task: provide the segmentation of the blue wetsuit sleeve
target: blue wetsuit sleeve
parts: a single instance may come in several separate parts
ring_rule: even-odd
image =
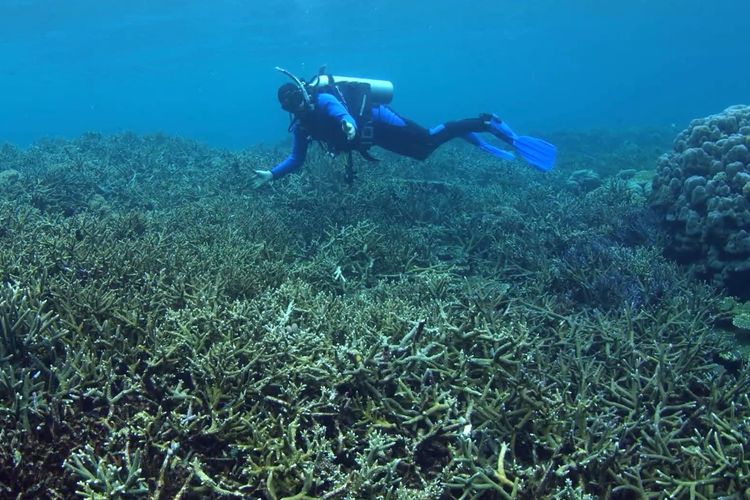
[[[327,115],[334,118],[338,121],[345,120],[356,126],[356,122],[340,101],[330,94],[322,93],[318,96],[317,107],[323,111]]]
[[[400,116],[387,106],[383,105],[380,105],[372,109],[372,117],[373,121],[387,125],[399,127],[406,127],[406,122]]]
[[[297,125],[293,130],[293,149],[291,154],[284,160],[275,166],[271,171],[273,175],[273,179],[277,179],[300,168],[305,160],[307,150],[309,143],[308,135]]]

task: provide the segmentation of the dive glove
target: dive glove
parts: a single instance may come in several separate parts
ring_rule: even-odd
[[[254,170],[253,187],[258,188],[272,180],[273,176],[272,172],[268,170]]]

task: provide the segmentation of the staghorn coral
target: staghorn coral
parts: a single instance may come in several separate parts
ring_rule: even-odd
[[[313,154],[306,176],[290,177],[260,197],[224,182],[238,163],[250,170],[269,158],[266,151],[249,150],[234,156],[170,138],[90,135],[73,142],[44,144],[12,156],[27,188],[44,178],[62,150],[92,161],[79,175],[63,175],[47,210],[36,207],[31,196],[0,197],[0,313],[5,336],[0,408],[0,492],[3,496],[147,494],[155,498],[369,498],[531,498],[579,496],[637,498],[658,495],[742,496],[750,489],[748,367],[741,361],[730,366],[720,356],[729,346],[714,328],[720,294],[680,273],[660,256],[661,242],[638,200],[622,182],[608,182],[583,197],[564,190],[565,174],[544,177],[511,164],[503,168],[450,149],[404,179],[402,161],[382,161],[377,172],[363,169],[352,188],[337,183],[342,172]],[[114,175],[108,211],[65,198],[68,187],[83,188],[107,173]],[[149,192],[150,206],[125,186],[138,161],[156,188]],[[150,189],[139,172],[132,186]]]
[[[590,169],[580,169],[571,173],[566,184],[567,187],[575,192],[584,193],[591,191],[599,187],[602,183],[601,178],[598,173]]]

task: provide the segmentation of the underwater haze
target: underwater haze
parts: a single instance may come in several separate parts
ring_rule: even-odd
[[[481,500],[697,498],[750,499],[750,69],[747,56],[750,1],[470,1],[374,1],[0,0],[0,498],[336,499]],[[384,106],[365,107],[369,89],[346,82],[314,89],[312,103],[276,66],[309,80],[325,63],[331,74],[393,81],[393,109],[415,121],[404,120]],[[280,104],[297,115],[292,128]]]
[[[278,142],[285,137],[287,118],[276,103],[275,90],[286,79],[272,69],[278,64],[308,79],[325,63],[332,73],[392,80],[396,87],[394,106],[403,114],[427,125],[484,111],[496,112],[521,128],[541,131],[671,125],[684,127],[689,120],[750,99],[750,67],[747,63],[747,20],[750,15],[750,2],[742,0],[568,1],[422,1],[380,0],[353,3],[340,0],[281,1],[277,2],[167,0],[126,2],[2,0],[0,9],[0,141],[23,146],[47,136],[73,138],[86,131],[151,133],[158,131],[204,141],[214,146],[238,148],[262,142]]]

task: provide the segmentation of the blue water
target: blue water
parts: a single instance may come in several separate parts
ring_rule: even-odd
[[[153,0],[109,1],[0,0],[0,141],[24,145],[46,136],[74,137],[85,131],[113,132],[127,130],[143,133],[159,131],[194,138],[219,146],[236,148],[285,138],[287,118],[275,101],[276,88],[286,80],[272,68],[278,64],[309,78],[325,63],[333,73],[393,80],[396,87],[395,109],[427,126],[487,110],[497,112],[518,129],[540,131],[684,124],[690,119],[719,111],[730,104],[750,102],[750,71],[747,26],[750,4],[747,0],[642,0],[446,1],[373,0],[366,2],[336,0],[238,1]]]

